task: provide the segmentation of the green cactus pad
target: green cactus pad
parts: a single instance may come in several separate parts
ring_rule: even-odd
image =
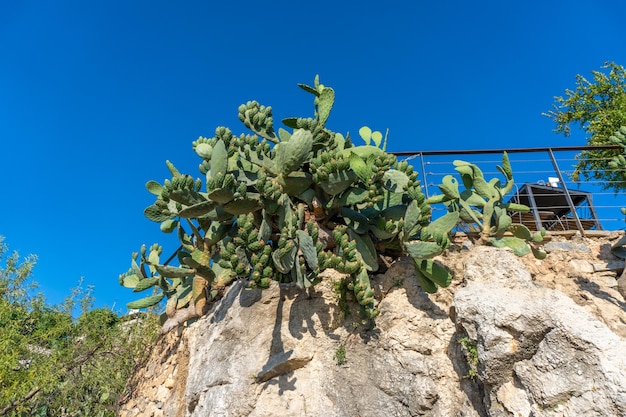
[[[163,293],[158,295],[150,296],[131,302],[127,303],[127,309],[139,309],[151,307],[157,304],[164,298],[165,294]]]
[[[186,268],[170,266],[156,264],[154,265],[157,272],[162,276],[168,278],[180,278],[188,276],[193,273],[193,270]]]
[[[228,153],[225,146],[224,142],[220,138],[216,143],[213,148],[210,164],[210,176],[213,178],[220,174],[224,174],[227,172],[228,164]]]
[[[446,234],[450,232],[457,224],[459,220],[459,212],[450,212],[447,213],[428,225],[427,230],[431,233],[435,233]]]
[[[508,237],[507,236],[500,238],[492,238],[489,243],[494,246],[499,248],[508,247],[512,249],[515,255],[519,256],[523,256],[531,252],[531,250],[527,244],[525,240],[515,237]]]
[[[295,246],[290,250],[286,254],[281,256],[280,250],[275,250],[272,254],[272,258],[275,266],[279,272],[284,274],[288,274],[293,266],[296,258],[297,249]]]
[[[309,173],[301,172],[293,172],[286,176],[279,176],[277,180],[279,184],[283,187],[283,192],[290,196],[297,196],[304,192],[308,190],[312,183],[312,177]]]
[[[411,241],[409,242],[405,242],[404,246],[407,253],[412,257],[417,260],[431,258],[440,254],[444,251],[441,246],[435,242],[415,241]]]
[[[233,200],[234,194],[231,190],[223,188],[218,188],[208,193],[208,198],[211,200],[220,204],[224,204],[228,203]]]
[[[328,179],[320,182],[319,184],[322,189],[327,193],[331,195],[336,195],[341,193],[349,188],[354,182],[356,178],[356,174],[352,171],[340,171],[336,172],[330,173]]]
[[[178,221],[174,219],[168,219],[161,223],[160,228],[161,231],[165,233],[171,233],[176,229],[178,225]]]
[[[343,207],[341,210],[341,215],[342,215],[347,226],[348,226],[357,233],[360,234],[365,233],[369,228],[369,219],[364,215],[360,212],[351,209],[347,207]]]
[[[369,271],[373,272],[377,271],[379,267],[377,254],[376,249],[372,240],[368,233],[360,234],[352,230],[349,230],[350,239],[353,239],[356,243],[356,248],[357,252],[364,264],[365,269]]]
[[[349,159],[350,167],[352,170],[362,182],[367,183],[371,177],[373,173],[371,167],[360,157],[356,153],[351,153]]]
[[[383,186],[388,190],[395,193],[401,193],[407,186],[410,180],[408,176],[403,172],[396,170],[387,170],[383,175]]]
[[[332,88],[324,87],[320,93],[317,101],[318,113],[318,118],[321,125],[325,125],[327,120],[329,116],[334,103],[335,98],[335,94]]]
[[[316,270],[318,267],[318,262],[317,251],[313,240],[310,235],[306,232],[302,230],[297,230],[296,233],[299,247],[305,259],[307,264],[311,270]]]
[[[510,226],[509,231],[516,237],[520,239],[526,240],[530,240],[533,238],[531,233],[529,229],[525,226],[521,224],[515,224]]]
[[[442,287],[447,287],[451,284],[452,276],[451,272],[446,268],[430,259],[426,259],[415,263],[418,270],[426,277],[431,281],[438,285]]]
[[[533,246],[530,246],[530,248],[535,258],[541,260],[545,259],[547,255],[547,253],[538,249]]]
[[[350,207],[362,203],[367,200],[368,196],[368,191],[360,187],[354,187],[346,191],[339,196],[334,198],[331,205],[334,207]]]
[[[300,129],[295,131],[288,142],[282,142],[276,146],[276,167],[279,172],[285,175],[300,168],[305,161],[307,160],[312,149],[313,139],[311,132],[301,129]]]
[[[458,182],[452,175],[448,175],[443,178],[442,183],[438,187],[447,198],[452,199],[456,199],[460,198],[460,195],[458,186]]]
[[[175,217],[172,213],[165,209],[156,205],[148,206],[144,211],[144,215],[151,221],[160,223],[169,219]]]
[[[405,238],[407,240],[413,235],[417,233],[420,226],[420,222],[422,218],[421,212],[417,203],[414,199],[407,207],[405,214],[404,228]]]
[[[420,269],[416,267],[415,273],[419,284],[424,291],[431,294],[436,293],[438,289],[437,285],[423,274],[420,270]]]
[[[214,210],[217,205],[217,203],[213,201],[204,201],[204,202],[193,205],[189,207],[183,209],[178,212],[178,216],[185,218],[197,218],[202,217]]]
[[[163,186],[157,182],[152,180],[151,180],[147,182],[145,186],[148,191],[152,194],[158,196],[160,196],[163,189]]]
[[[138,281],[138,282],[133,290],[135,292],[140,292],[153,287],[159,284],[159,278],[146,278]]]
[[[139,281],[140,279],[138,275],[134,274],[130,275],[122,276],[120,278],[120,284],[127,288],[129,288],[134,289]]]

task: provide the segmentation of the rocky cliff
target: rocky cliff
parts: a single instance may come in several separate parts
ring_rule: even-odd
[[[361,321],[356,308],[343,291],[341,275],[328,271],[324,282],[307,293],[277,283],[264,292],[244,289],[242,283],[233,285],[207,316],[188,326],[168,333],[158,342],[149,361],[136,374],[120,408],[120,416],[223,416],[335,416],[340,417],[418,416],[626,416],[626,303],[619,291],[616,273],[624,263],[612,258],[609,248],[617,233],[601,239],[574,238],[569,241],[555,237],[544,246],[549,255],[544,261],[516,257],[507,250],[472,246],[467,242],[457,245],[439,260],[455,272],[454,285],[434,295],[426,295],[415,282],[411,261],[401,259],[373,280],[381,313],[373,327]]]

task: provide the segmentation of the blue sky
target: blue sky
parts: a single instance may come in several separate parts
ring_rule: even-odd
[[[328,127],[340,132],[356,132],[363,124],[379,130],[390,129],[389,151],[577,145],[585,144],[581,133],[568,140],[551,132],[554,124],[540,114],[550,108],[554,97],[574,85],[575,75],[597,69],[607,60],[625,64],[626,7],[622,1],[553,1],[343,2],[333,1],[221,2],[109,1],[105,2],[8,0],[0,2],[0,172],[3,180],[0,201],[0,231],[10,248],[40,257],[34,273],[49,301],[58,303],[81,278],[95,286],[96,305],[120,308],[138,295],[117,286],[117,276],[129,268],[131,252],[157,241],[171,251],[176,247],[175,237],[161,234],[157,225],[143,218],[143,209],[154,201],[143,186],[150,178],[160,181],[169,176],[164,161],[170,158],[181,170],[198,177],[198,159],[190,145],[199,135],[211,136],[219,124],[239,132],[246,130],[237,119],[237,105],[252,99],[273,107],[275,119],[312,115],[312,100],[295,85],[312,82],[315,73],[338,94]]]

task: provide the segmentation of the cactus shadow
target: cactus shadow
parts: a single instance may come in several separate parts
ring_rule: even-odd
[[[261,299],[261,290],[257,289],[255,290],[250,290],[246,289],[246,283],[243,281],[236,281],[226,292],[223,298],[218,301],[215,305],[215,309],[212,314],[211,321],[213,323],[219,323],[224,319],[237,298],[239,298],[239,303],[243,306],[250,306]]]
[[[574,281],[578,286],[581,291],[586,291],[596,297],[600,298],[613,304],[619,307],[624,310],[626,310],[626,302],[623,301],[609,293],[603,290],[597,283],[590,280],[584,277],[579,276],[579,277],[574,278]]]
[[[281,364],[287,363],[293,354],[293,350],[285,351],[282,334],[283,312],[284,306],[289,290],[281,286],[280,289],[279,299],[277,304],[273,330],[272,331],[272,339],[269,353],[267,361],[259,374],[259,377],[263,375],[270,375],[269,380],[265,381],[264,388],[271,385],[278,385],[281,396],[286,391],[292,391],[296,390],[295,383],[297,380],[292,372],[280,373],[276,374],[276,372],[272,373],[272,370],[276,370],[280,368]]]
[[[427,314],[431,319],[435,320],[448,319],[448,313],[435,303],[429,298],[428,294],[421,290],[418,284],[414,282],[418,289],[418,291],[407,291],[407,298],[411,305],[417,309]]]
[[[337,307],[327,303],[324,299],[322,291],[317,291],[313,286],[304,291],[297,290],[290,294],[295,299],[291,304],[288,323],[290,335],[297,339],[302,339],[307,332],[313,337],[317,337],[316,323],[313,316],[317,316],[322,328],[327,329],[331,328],[333,322],[338,314]],[[339,336],[326,331],[326,335],[331,339],[338,340]]]
[[[432,320],[449,319],[449,314],[438,305],[432,301],[430,297],[420,286],[417,279],[413,262],[410,258],[399,258],[388,270],[385,274],[377,276],[371,283],[376,286],[377,293],[386,294],[399,289],[404,289],[407,299],[412,306],[428,315]],[[400,280],[398,276],[402,277]]]

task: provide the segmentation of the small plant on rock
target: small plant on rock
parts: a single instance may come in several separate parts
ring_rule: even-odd
[[[458,340],[465,355],[469,368],[466,378],[475,379],[477,375],[478,366],[479,362],[478,353],[476,344],[471,341],[468,337],[464,337]]]
[[[337,364],[338,365],[343,365],[346,361],[346,352],[345,347],[342,343],[337,349],[335,352],[334,357],[333,357]]]

